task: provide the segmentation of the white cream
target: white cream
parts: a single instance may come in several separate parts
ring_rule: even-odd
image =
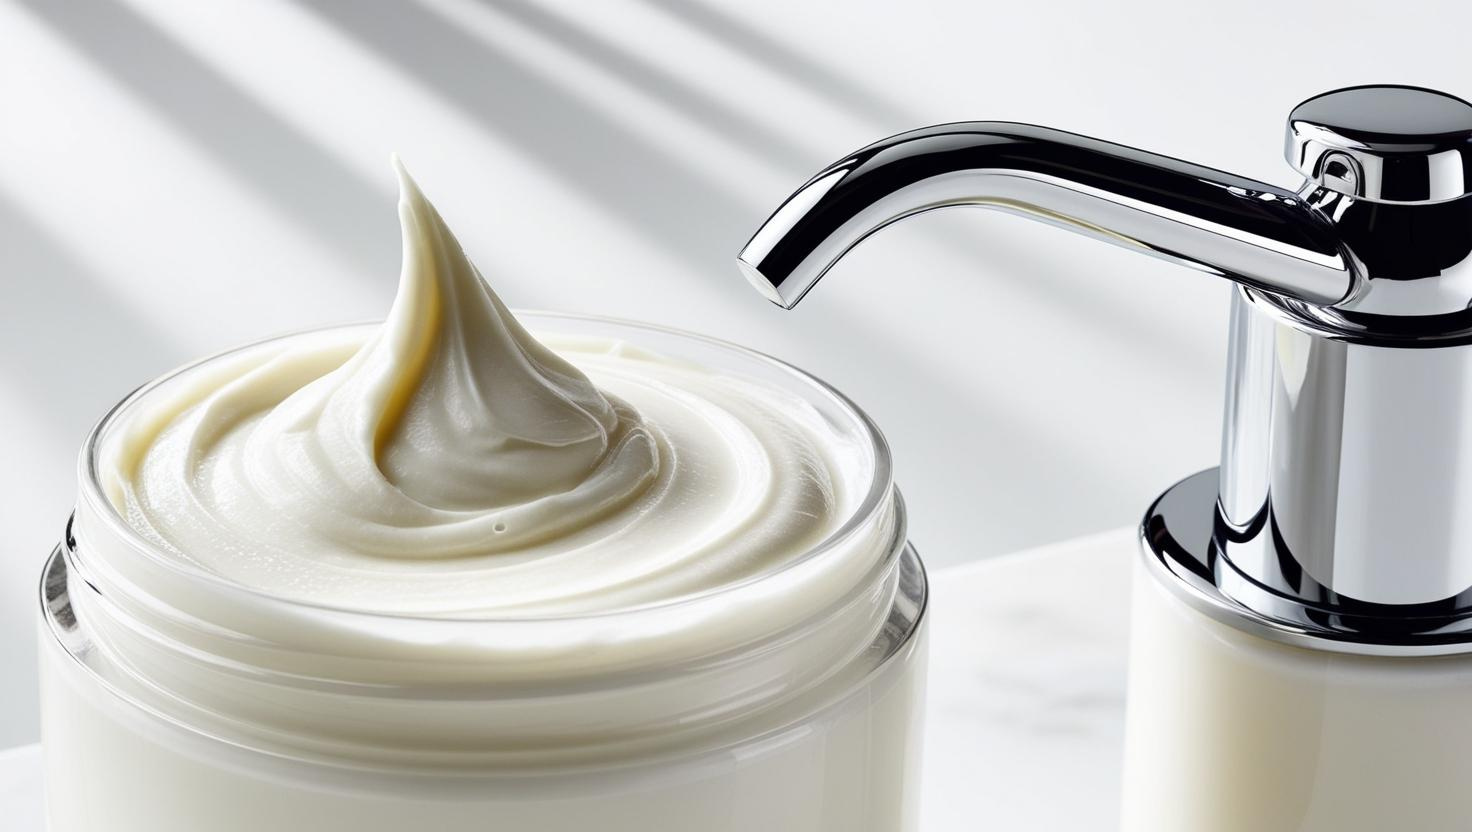
[[[853,406],[810,376],[735,346],[627,322],[547,316],[534,338],[487,288],[435,211],[401,171],[404,262],[399,292],[387,321],[277,338],[209,358],[143,388],[103,421],[84,452],[69,555],[48,564],[42,645],[43,715],[50,828],[55,832],[252,832],[262,829],[362,832],[514,830],[632,832],[908,832],[915,828],[919,706],[923,689],[923,574],[905,536],[884,442]]]
[[[844,479],[845,449],[796,396],[604,341],[557,341],[561,355],[533,339],[486,285],[438,214],[400,167],[404,260],[397,298],[384,325],[360,346],[333,336],[305,339],[152,402],[158,416],[117,448],[103,474],[109,493],[131,524],[172,554],[238,583],[282,596],[353,609],[433,615],[546,615],[611,610],[705,591],[778,568],[832,533],[857,495]]]

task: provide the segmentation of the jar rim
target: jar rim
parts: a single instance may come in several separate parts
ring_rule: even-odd
[[[157,720],[191,738],[221,743],[245,753],[261,754],[290,763],[317,765],[332,762],[328,757],[295,753],[288,749],[268,747],[206,729],[122,689],[81,656],[62,632],[65,626],[53,601],[52,590],[59,586],[63,594],[69,593],[63,570],[60,583],[53,586],[57,569],[70,569],[69,548],[61,544],[46,560],[41,580],[40,601],[43,626],[74,667],[101,684],[107,694],[145,718]],[[901,579],[898,595],[909,599],[912,604],[903,630],[890,640],[889,648],[860,676],[836,695],[824,698],[802,722],[829,712],[853,700],[863,685],[881,676],[916,649],[917,637],[929,616],[930,594],[928,572],[913,546],[906,540],[899,548],[895,567],[910,572],[910,580]],[[596,761],[562,771],[595,775],[604,785],[611,770],[627,768],[637,776],[640,766],[675,760],[692,760],[714,754],[724,754],[737,747],[770,747],[773,742],[791,736],[798,721],[775,723],[756,733],[732,741],[684,750],[667,750],[648,756],[640,755],[639,761],[631,765],[622,762]],[[352,767],[353,777],[400,771],[390,764]],[[525,772],[535,777],[546,772],[536,767]],[[474,781],[477,790],[483,789],[486,781],[478,778]],[[524,779],[518,781],[518,792],[531,782]]]
[[[868,522],[896,492],[889,444],[874,420],[852,400],[826,381],[776,357],[731,341],[658,324],[610,316],[516,309],[513,313],[532,329],[555,333],[557,321],[611,326],[625,331],[644,332],[693,341],[759,365],[791,379],[839,409],[854,422],[872,454],[873,470],[867,491],[836,530],[798,556],[773,569],[690,594],[610,610],[510,617],[421,614],[363,609],[282,596],[232,580],[183,559],[167,557],[124,518],[104,492],[99,469],[100,450],[109,430],[118,424],[121,416],[159,387],[206,364],[276,342],[315,333],[378,326],[381,321],[363,321],[306,328],[262,338],[205,356],[176,368],[133,390],[104,414],[87,435],[78,458],[79,501],[87,505],[90,517],[101,520],[113,535],[151,562],[187,579],[206,582],[214,588],[272,606],[358,620],[420,622],[432,625],[480,625],[627,620],[628,616],[686,608],[731,595],[780,576],[838,550],[863,533]],[[893,538],[887,552],[873,567],[882,570],[903,552],[907,535],[906,513],[896,500]],[[79,557],[68,525],[68,558]]]

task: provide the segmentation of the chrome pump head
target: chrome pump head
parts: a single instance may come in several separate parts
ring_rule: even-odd
[[[1244,629],[1303,646],[1376,655],[1421,655],[1472,651],[1472,197],[1472,103],[1436,91],[1404,86],[1365,86],[1329,92],[1299,104],[1288,117],[1286,156],[1306,181],[1294,192],[1190,163],[1048,128],[1000,122],[957,122],[903,133],[857,151],[820,172],[782,204],[745,246],[738,260],[749,281],[780,306],[792,308],[854,245],[896,220],[938,208],[970,204],[1019,214],[1229,279],[1238,285],[1233,302],[1222,466],[1177,483],[1152,505],[1142,527],[1145,557],[1155,575],[1200,609]]]

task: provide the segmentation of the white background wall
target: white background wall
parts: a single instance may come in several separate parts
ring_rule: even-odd
[[[839,385],[873,413],[891,438],[913,514],[913,538],[934,567],[1132,523],[1159,489],[1216,459],[1227,289],[1203,277],[1013,218],[959,210],[900,225],[862,246],[793,314],[769,307],[738,277],[731,258],[767,213],[812,172],[851,149],[912,126],[963,119],[1019,119],[1107,137],[1292,186],[1280,154],[1282,118],[1296,101],[1332,87],[1371,82],[1421,83],[1472,96],[1467,50],[1472,15],[1466,2],[1236,2],[921,0],[637,0],[575,3],[528,0],[405,0],[389,3],[0,0],[0,648],[0,747],[35,739],[34,590],[40,560],[59,536],[73,497],[74,454],[88,426],[131,387],[186,359],[281,330],[382,315],[392,296],[399,255],[388,153],[398,150],[499,291],[513,305],[636,317],[732,338],[790,359]]]

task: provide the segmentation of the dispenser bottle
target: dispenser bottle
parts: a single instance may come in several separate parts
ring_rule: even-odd
[[[749,280],[776,302],[791,307],[855,244],[892,221],[936,208],[973,204],[1013,212],[1227,278],[1235,283],[1221,464],[1167,489],[1145,515],[1135,596],[1123,824],[1126,832],[1298,832],[1459,828],[1465,784],[1472,776],[1472,585],[1472,185],[1472,103],[1412,86],[1373,86],[1336,90],[1301,103],[1288,118],[1286,158],[1305,180],[1293,191],[1134,149],[1035,126],[990,122],[943,125],[901,134],[851,154],[808,181],[752,237],[740,259]]]

